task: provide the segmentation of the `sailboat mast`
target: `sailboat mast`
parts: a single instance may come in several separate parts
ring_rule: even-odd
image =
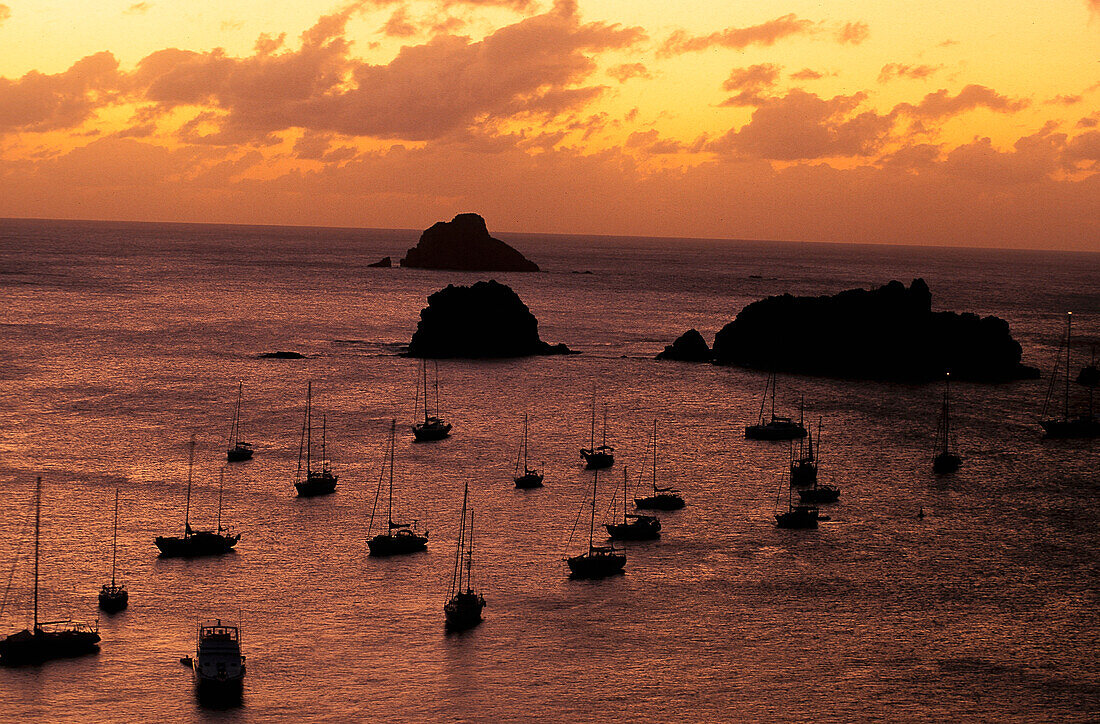
[[[948,452],[950,445],[950,372],[946,372],[945,380],[944,409],[944,451]]]
[[[119,501],[119,492],[117,488],[116,489],[114,514],[113,533],[112,573],[111,585],[114,587],[116,583],[117,546],[118,513]]]
[[[41,476],[36,477],[35,520],[35,552],[34,575],[34,626],[32,631],[37,631],[39,627],[39,617],[38,613],[39,597],[39,564],[40,542],[40,521],[41,499]]]
[[[466,570],[466,587],[467,591],[472,591],[472,559],[473,537],[473,512],[471,509],[469,519],[469,529],[467,539]]]
[[[464,487],[464,493],[459,534],[456,552],[455,564],[452,576],[451,593],[452,598],[462,587],[462,566],[461,564],[464,551],[465,541],[466,517],[468,494],[468,481],[466,481]]]
[[[424,360],[422,369],[423,375],[423,386],[424,408],[424,415],[425,423],[427,423],[429,415],[428,408],[427,376],[426,364],[428,363]]]
[[[185,524],[184,537],[186,538],[190,536],[189,516],[189,512],[191,496],[193,469],[195,446],[195,435],[192,433],[189,446],[189,461],[188,482],[185,509]]]
[[[439,392],[439,385],[438,362],[434,362],[434,379],[436,414],[439,415],[441,408]]]
[[[591,505],[590,534],[590,541],[589,552],[591,552],[594,546],[594,522],[595,518],[596,496],[598,475],[598,471],[594,471],[593,480],[593,489]]]
[[[327,424],[326,417],[323,413],[322,418],[322,443],[321,468],[323,472],[326,465],[326,452],[327,430]]]
[[[593,391],[591,415],[590,434],[590,449],[595,450],[594,439],[594,433],[596,414],[596,399],[595,386],[593,386]]]
[[[1064,417],[1068,422],[1069,416],[1069,401],[1070,379],[1070,360],[1071,332],[1072,312],[1067,312],[1066,356],[1066,373],[1064,403]]]
[[[776,385],[776,381],[775,374],[772,372],[771,381],[771,415],[774,420],[775,414],[775,405]]]
[[[231,444],[235,447],[239,439],[239,426],[240,412],[243,393],[243,380],[239,382],[239,387],[238,398],[234,418]]]
[[[306,420],[306,446],[307,480],[311,472],[311,396],[312,380],[307,383],[307,397]]]
[[[623,473],[624,471],[624,486],[623,509],[623,522],[625,526],[627,519],[627,467],[624,466]]]
[[[657,475],[656,477],[657,454],[657,421],[655,417],[654,421],[653,432],[653,454],[652,477],[652,482],[654,493],[656,495],[656,483]]]
[[[525,472],[528,467],[528,414],[525,412],[524,421],[523,444],[523,461]]]
[[[606,447],[607,443],[607,409],[606,404],[603,410],[603,419],[602,442],[602,446]]]
[[[388,498],[388,523],[387,534],[392,535],[392,525],[393,521],[392,516],[393,491],[394,469],[394,455],[395,447],[394,445],[396,420],[391,420],[390,449],[389,491]]]

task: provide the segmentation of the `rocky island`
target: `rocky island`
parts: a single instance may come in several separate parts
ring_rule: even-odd
[[[499,358],[572,353],[565,344],[551,345],[540,340],[537,320],[520,298],[510,287],[491,280],[478,282],[470,286],[450,285],[428,297],[428,306],[421,311],[420,320],[408,348],[408,355],[412,357],[435,358]]]
[[[666,346],[664,350],[656,355],[656,360],[667,360],[697,362],[704,362],[713,360],[713,353],[701,333],[692,328],[676,339],[672,345]]]
[[[973,313],[933,312],[930,291],[923,279],[915,279],[909,287],[896,280],[874,290],[851,289],[832,296],[798,297],[787,294],[752,302],[716,335],[713,347],[714,363],[813,375],[918,382],[941,379],[947,370],[957,379],[984,382],[999,382],[1038,377],[1038,370],[1021,363],[1022,347],[1011,335],[1008,322],[995,316],[980,317]]]
[[[539,267],[509,245],[489,235],[484,219],[476,213],[462,213],[449,222],[438,222],[423,232],[416,246],[408,250],[401,262],[401,267],[444,270],[538,272]]]

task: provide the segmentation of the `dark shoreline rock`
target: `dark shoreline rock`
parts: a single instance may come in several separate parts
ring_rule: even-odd
[[[373,263],[367,265],[368,268],[392,268],[392,260],[390,256],[386,256],[381,259],[377,262]]]
[[[462,213],[449,222],[438,222],[423,232],[416,246],[408,250],[401,262],[401,267],[445,270],[539,272],[538,265],[528,260],[519,252],[504,242],[490,236],[484,220],[480,215],[472,213]]]
[[[428,306],[420,312],[421,318],[408,348],[408,356],[431,358],[505,358],[538,355],[573,354],[565,344],[550,345],[539,338],[537,320],[511,287],[492,281],[479,281],[471,286],[450,285],[428,297]]]
[[[664,350],[656,355],[656,360],[667,360],[693,362],[705,362],[713,360],[713,353],[700,332],[693,328],[689,330],[675,340],[673,344],[666,346]]]
[[[1038,378],[1038,369],[1021,364],[1022,347],[1011,335],[1007,321],[993,316],[981,318],[973,313],[932,312],[930,291],[923,279],[915,279],[908,289],[897,280],[875,290],[851,289],[832,296],[811,297],[775,296],[750,303],[714,337],[714,363],[795,373],[850,378],[921,382],[941,379],[948,370],[957,379],[992,383]]]

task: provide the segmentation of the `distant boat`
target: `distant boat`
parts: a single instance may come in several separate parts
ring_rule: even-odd
[[[832,503],[838,500],[841,492],[838,486],[827,484],[819,484],[817,475],[820,462],[821,437],[821,421],[819,417],[818,426],[818,432],[816,437],[818,444],[816,453],[812,453],[814,457],[814,474],[811,488],[799,490],[800,502],[808,504]],[[795,484],[796,468],[792,465],[791,472],[792,484]]]
[[[776,374],[772,371],[768,377],[760,408],[758,424],[746,426],[745,431],[745,439],[764,440],[789,440],[798,439],[806,436],[807,432],[801,421],[796,423],[790,417],[783,417],[775,415]],[[764,411],[765,405],[769,398],[769,390],[771,405],[770,419],[765,418]]]
[[[591,505],[590,530],[588,552],[567,558],[567,563],[572,573],[573,578],[580,579],[601,578],[623,572],[626,564],[626,554],[615,550],[613,542],[610,546],[595,546],[594,541],[594,527],[598,472],[593,474],[593,487]]]
[[[241,652],[240,626],[218,620],[199,625],[196,646],[196,653],[192,661],[193,673],[197,691],[200,697],[235,698],[241,696],[246,668],[246,658]]]
[[[239,384],[238,398],[233,419],[231,431],[230,444],[227,450],[227,458],[228,462],[236,462],[248,460],[253,457],[254,452],[251,444],[240,440],[240,415],[243,391],[243,380]]]
[[[409,523],[395,522],[393,516],[393,496],[395,457],[395,441],[396,421],[392,420],[391,425],[388,459],[384,464],[375,498],[367,534],[373,529],[383,480],[388,468],[387,525],[386,529],[368,540],[369,554],[375,556],[389,556],[426,550],[428,539],[428,531],[420,532],[416,530],[416,519]]]
[[[1100,420],[1094,412],[1093,406],[1094,390],[1093,386],[1087,385],[1089,392],[1088,412],[1071,418],[1070,413],[1070,360],[1072,321],[1072,312],[1068,312],[1066,319],[1066,334],[1064,343],[1065,353],[1065,382],[1063,398],[1063,413],[1061,418],[1047,418],[1048,410],[1052,403],[1053,393],[1058,371],[1057,361],[1051,375],[1051,380],[1043,410],[1043,419],[1040,424],[1044,431],[1044,437],[1055,439],[1082,438],[1093,438],[1100,437]]]
[[[332,473],[327,460],[327,428],[325,417],[322,415],[322,434],[321,457],[319,470],[312,467],[312,424],[311,411],[312,381],[307,384],[307,402],[300,444],[298,467],[294,483],[298,497],[312,497],[333,493],[339,477]],[[303,453],[305,464],[305,474],[303,477]]]
[[[128,605],[128,592],[124,584],[118,583],[116,578],[117,566],[117,542],[118,522],[119,492],[116,487],[113,529],[112,560],[112,574],[110,584],[104,584],[98,595],[99,607],[106,612],[112,613],[125,609]]]
[[[678,490],[671,488],[665,488],[657,486],[657,421],[655,418],[651,442],[652,460],[652,496],[636,497],[634,500],[636,507],[642,509],[677,510],[685,507],[685,502]]]
[[[962,459],[953,448],[953,438],[950,423],[950,398],[949,387],[950,373],[945,374],[945,385],[940,417],[938,424],[936,440],[935,455],[933,459],[933,471],[938,474],[949,474],[958,470],[961,465]]]
[[[528,458],[528,416],[525,412],[524,419],[522,443],[517,457],[514,475],[514,483],[516,488],[527,489],[537,488],[543,486],[544,475],[540,470],[530,468]],[[523,474],[519,474],[522,463]]]
[[[803,504],[795,505],[793,501],[793,485],[788,482],[788,501],[787,510],[782,512],[776,512],[775,517],[777,527],[793,529],[817,528],[820,517],[817,505]],[[777,498],[777,508],[780,502]],[[781,496],[782,488],[779,495]]]
[[[603,437],[601,446],[595,446],[595,432],[596,400],[595,389],[593,389],[593,395],[590,432],[590,444],[588,448],[581,448],[580,455],[586,464],[586,469],[594,470],[608,468],[614,464],[614,448],[607,444],[607,415],[606,406],[604,407],[603,422]]]
[[[609,536],[614,540],[651,540],[660,537],[661,522],[657,517],[649,515],[627,514],[628,487],[627,480],[627,470],[624,466],[623,477],[623,518],[622,523],[615,522],[604,524]]]
[[[36,664],[52,659],[73,657],[97,652],[99,647],[98,621],[95,626],[76,624],[70,621],[39,622],[39,579],[42,485],[39,476],[36,480],[35,499],[33,618],[32,628],[23,630],[8,636],[0,642],[0,664],[9,665]]]
[[[180,537],[172,536],[158,536],[154,542],[160,550],[162,557],[195,557],[224,554],[230,552],[240,540],[240,534],[232,534],[222,523],[224,476],[224,468],[220,476],[218,512],[218,525],[216,531],[196,531],[191,528],[189,520],[195,446],[195,436],[192,435],[190,443],[188,480],[185,513],[184,535]]]
[[[452,429],[452,425],[446,422],[440,417],[438,364],[435,368],[435,414],[431,414],[429,406],[429,400],[427,378],[427,361],[421,361],[422,384],[418,385],[418,393],[422,392],[424,420],[413,425],[414,440],[418,442],[437,441],[448,437]]]
[[[798,458],[791,461],[791,479],[794,485],[808,485],[815,484],[817,480],[818,466],[815,454],[812,431],[807,429],[806,437],[800,440]],[[803,406],[800,400],[800,417],[799,424],[803,426]]]
[[[446,626],[449,630],[464,630],[475,626],[482,621],[482,611],[486,603],[483,595],[475,591],[472,585],[473,511],[469,509],[469,515],[467,520],[468,502],[468,480],[464,486],[464,494],[459,534],[449,598],[444,607]]]

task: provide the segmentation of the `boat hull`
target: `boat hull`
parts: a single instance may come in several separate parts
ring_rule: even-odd
[[[521,489],[530,489],[543,487],[544,475],[535,473],[529,473],[514,478],[515,487]]]
[[[804,427],[796,423],[772,423],[745,426],[745,438],[755,440],[777,441],[799,439],[804,438],[807,434]]]
[[[54,659],[76,657],[96,653],[99,649],[100,635],[93,630],[69,629],[58,631],[37,630],[24,630],[10,636],[0,642],[0,664],[14,666],[39,663]]]
[[[581,450],[580,454],[585,463],[585,467],[590,470],[603,469],[610,467],[614,464],[614,458],[613,454],[605,452],[585,450]]]
[[[568,558],[567,562],[571,572],[571,577],[577,579],[596,579],[625,573],[626,554],[618,553],[604,553],[602,554],[583,554]]]
[[[628,523],[606,524],[605,528],[610,538],[617,540],[652,540],[660,537],[661,522],[655,517],[651,516],[642,516]]]
[[[819,515],[817,509],[810,506],[796,506],[787,512],[778,514],[775,517],[777,527],[787,529],[812,529],[818,527]]]
[[[685,501],[678,495],[664,493],[640,498],[635,498],[634,501],[637,508],[644,509],[666,510],[666,511],[682,509],[685,505]]]
[[[457,594],[444,605],[445,625],[448,631],[458,631],[470,629],[483,621],[482,611],[485,605],[484,599],[481,595],[467,592]]]
[[[394,535],[380,534],[368,540],[369,555],[379,557],[407,554],[426,550],[428,536],[411,533]]]
[[[333,493],[337,484],[338,476],[327,474],[321,475],[313,475],[302,481],[294,482],[298,497],[314,497]]]
[[[815,484],[818,478],[817,473],[817,465],[812,461],[798,461],[791,465],[791,474],[790,478],[793,485],[811,485]]]
[[[108,613],[116,613],[128,607],[128,591],[124,588],[120,586],[111,586],[108,584],[103,586],[98,595],[98,604],[100,609]]]
[[[252,459],[254,452],[250,447],[246,448],[239,445],[235,447],[227,450],[227,462],[239,462]]]
[[[173,537],[163,536],[155,538],[155,543],[161,552],[161,557],[196,557],[220,555],[232,552],[240,538],[240,534],[232,535],[209,532],[197,532],[185,537]]]
[[[840,488],[830,485],[821,485],[811,489],[798,491],[801,502],[813,504],[830,503],[837,501],[840,495]]]
[[[1094,417],[1082,416],[1082,417],[1070,420],[1047,420],[1040,423],[1044,431],[1043,437],[1049,439],[1088,439],[1100,437],[1100,421]]]
[[[948,474],[956,472],[961,466],[961,459],[958,455],[948,452],[944,452],[935,457],[933,463],[933,471],[938,474]]]
[[[438,425],[431,425],[417,424],[412,427],[415,441],[420,442],[438,441],[448,437],[452,429],[452,425],[449,423]]]

